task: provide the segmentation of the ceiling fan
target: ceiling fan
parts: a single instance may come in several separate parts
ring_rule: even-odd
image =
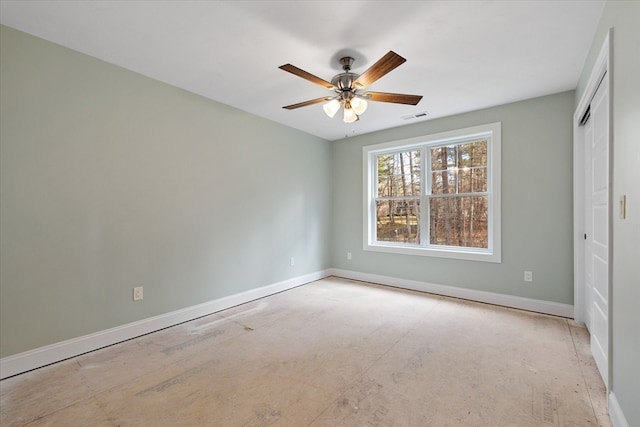
[[[423,96],[393,93],[364,91],[370,85],[406,61],[406,59],[392,51],[390,51],[360,75],[350,72],[354,58],[347,56],[339,59],[344,72],[334,76],[330,82],[318,77],[290,64],[281,65],[279,68],[323,87],[334,91],[337,95],[318,98],[282,107],[289,110],[325,102],[323,108],[328,117],[334,117],[342,105],[344,112],[344,122],[349,123],[359,120],[359,116],[367,109],[367,101],[394,103],[413,105],[417,105]]]

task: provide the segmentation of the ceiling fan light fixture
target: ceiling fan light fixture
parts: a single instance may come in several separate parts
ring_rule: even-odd
[[[345,123],[352,123],[358,120],[358,116],[353,109],[354,108],[346,108],[345,104],[344,115],[343,119]]]
[[[330,101],[324,104],[323,108],[326,114],[331,118],[333,118],[339,109],[340,109],[341,103],[335,98]]]
[[[355,113],[358,116],[363,114],[367,108],[368,104],[367,104],[366,100],[363,99],[356,96],[350,101],[351,106]]]

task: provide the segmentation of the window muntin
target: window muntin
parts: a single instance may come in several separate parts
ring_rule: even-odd
[[[418,138],[364,147],[365,185],[365,250],[425,255],[500,262],[500,164],[500,123],[482,126]]]

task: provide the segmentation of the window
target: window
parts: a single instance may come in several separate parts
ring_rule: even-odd
[[[494,262],[500,262],[500,122],[489,125],[364,147],[365,199],[364,226],[364,249],[378,251]]]

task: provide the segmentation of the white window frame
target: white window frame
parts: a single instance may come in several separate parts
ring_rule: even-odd
[[[501,156],[501,122],[484,125],[368,146],[363,146],[363,192],[364,196],[363,207],[363,250],[368,251],[447,258],[498,263],[501,262],[501,174],[500,160]],[[419,149],[423,150],[421,157],[421,174],[428,174],[426,150],[433,146],[470,142],[480,138],[487,139],[487,185],[488,207],[488,248],[477,248],[434,245],[429,244],[428,234],[422,234],[423,241],[420,245],[376,240],[376,216],[375,201],[377,189],[377,155]],[[420,216],[428,219],[428,202],[429,196],[425,178],[422,178],[420,201],[421,209],[425,209],[426,214]],[[429,228],[422,223],[423,230]]]

